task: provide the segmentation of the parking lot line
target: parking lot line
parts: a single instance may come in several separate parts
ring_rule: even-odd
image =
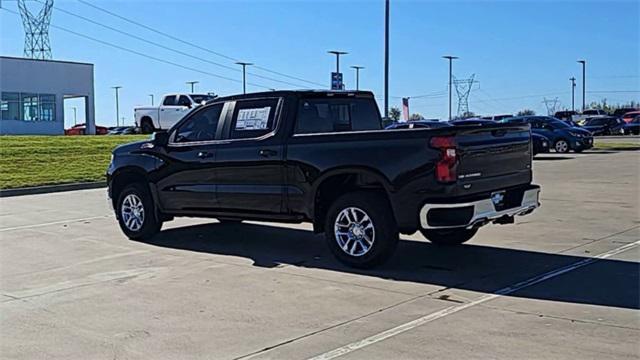
[[[97,219],[112,217],[114,215],[100,215],[102,216],[97,216],[84,218],[80,218],[63,220],[52,222],[36,224],[27,225],[12,227],[4,228],[0,228],[0,232],[9,231],[19,230],[33,228],[47,226],[61,224],[74,222],[78,222]]]
[[[630,249],[636,246],[640,245],[640,241],[636,241],[589,258],[584,259],[565,266],[500,289],[493,293],[482,296],[475,300],[468,303],[452,306],[436,312],[427,315],[355,342],[346,345],[316,356],[309,360],[327,360],[336,358],[354,351],[374,344],[410,330],[422,325],[469,308],[518,291],[575,270],[591,264],[600,260],[614,256]]]

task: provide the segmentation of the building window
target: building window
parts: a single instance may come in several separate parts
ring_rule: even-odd
[[[55,121],[55,95],[47,94],[40,94],[39,101],[40,108],[39,115],[39,119],[42,121]]]
[[[4,120],[21,120],[20,111],[20,93],[3,92],[0,106],[1,110],[1,118]]]
[[[0,106],[2,120],[44,121],[56,121],[56,112],[55,95],[51,94],[17,93],[18,92],[2,92]]]

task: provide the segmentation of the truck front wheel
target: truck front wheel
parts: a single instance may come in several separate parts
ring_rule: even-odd
[[[327,214],[325,225],[325,238],[330,249],[339,261],[349,266],[359,268],[369,268],[384,263],[394,252],[399,239],[399,234],[396,223],[387,203],[383,197],[374,193],[362,192],[357,192],[340,196],[331,206]]]
[[[451,246],[452,245],[459,245],[469,240],[477,233],[477,229],[467,229],[461,228],[463,229],[421,229],[420,231],[424,237],[434,244],[439,245]]]
[[[126,187],[119,195],[117,205],[117,212],[119,225],[124,233],[129,239],[136,240],[140,239],[146,240],[152,237],[159,232],[162,226],[162,221],[157,219],[156,216],[152,197],[146,185],[139,183],[135,183]]]

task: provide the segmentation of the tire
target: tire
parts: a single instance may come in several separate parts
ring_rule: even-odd
[[[382,264],[392,256],[399,240],[399,234],[395,220],[388,203],[384,197],[370,192],[356,192],[341,196],[331,205],[327,214],[325,224],[325,237],[328,246],[336,258],[345,265],[357,268],[370,268]]]
[[[554,144],[554,148],[557,153],[565,153],[569,152],[570,149],[569,144],[565,139],[558,139]]]
[[[153,133],[155,129],[150,120],[146,119],[145,119],[141,121],[141,133],[144,134],[149,134]]]
[[[130,184],[120,193],[117,204],[117,216],[120,227],[124,233],[129,239],[136,240],[145,240],[149,239],[159,232],[163,223],[156,218],[155,209],[151,194],[145,184]]]
[[[574,149],[574,152],[577,153],[581,153],[585,150],[583,149]]]
[[[477,233],[477,229],[463,229],[448,229],[444,230],[424,229],[420,229],[421,234],[432,243],[436,245],[443,246],[450,246],[459,245],[469,240]]]

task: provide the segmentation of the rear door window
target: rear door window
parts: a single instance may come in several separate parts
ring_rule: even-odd
[[[297,134],[307,134],[352,131],[379,130],[383,129],[381,119],[374,102],[369,99],[343,99],[321,98],[309,98],[300,100],[298,108],[295,132]]]
[[[274,98],[270,99],[252,100],[238,101],[236,102],[231,122],[229,139],[239,139],[256,138],[261,137],[275,130],[276,126],[276,114],[280,100],[279,98]]]
[[[163,105],[166,106],[175,106],[176,104],[176,96],[172,95],[173,96],[167,96],[164,98]]]

